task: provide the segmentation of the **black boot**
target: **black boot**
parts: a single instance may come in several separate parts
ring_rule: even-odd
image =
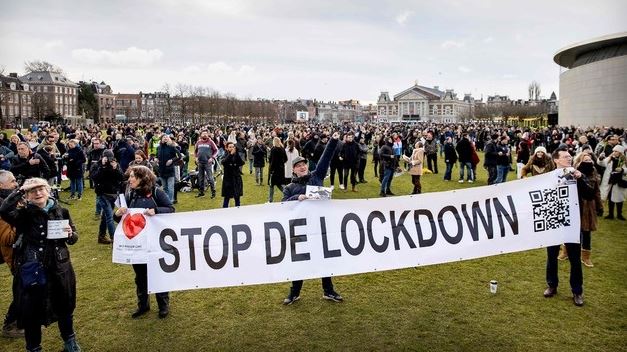
[[[614,219],[614,214],[613,216],[614,210],[614,205],[615,203],[610,200],[608,200],[608,212],[609,212],[605,219]]]
[[[211,199],[214,199],[216,196],[216,192],[215,188],[212,188],[211,191]]]
[[[622,214],[623,206],[623,202],[619,202],[621,203],[616,203],[616,211],[617,215],[616,218],[624,221],[625,219]]]
[[[169,313],[169,295],[168,291],[163,293],[158,293],[156,294],[156,298],[159,308],[158,316],[162,319],[167,317]]]

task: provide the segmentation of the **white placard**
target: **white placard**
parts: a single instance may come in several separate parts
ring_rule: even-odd
[[[115,204],[116,207],[119,208],[127,208],[126,200],[125,199],[125,195],[122,193],[120,193],[116,199]]]
[[[68,233],[66,229],[70,227],[69,220],[65,219],[66,220],[48,220],[47,225],[47,234],[46,239],[61,239],[68,238]]]
[[[328,200],[332,199],[332,192],[334,188],[333,186],[329,187],[317,186],[307,185],[306,188],[306,194],[307,198],[311,199],[320,200]]]
[[[123,216],[116,229],[114,236],[112,258],[112,262],[122,264],[143,264],[147,263],[147,238],[151,228],[151,223],[146,219],[149,217],[142,213],[146,210],[134,208],[128,209],[127,213]]]

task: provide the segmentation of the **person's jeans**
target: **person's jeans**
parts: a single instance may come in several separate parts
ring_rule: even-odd
[[[175,178],[176,177],[173,176],[165,178],[163,177],[159,177],[160,181],[161,179],[161,184],[165,193],[167,194],[170,201],[174,201],[174,188]]]
[[[77,178],[71,178],[70,181],[70,189],[71,195],[73,195],[77,194],[79,197],[82,196],[83,190],[83,180],[82,176]]]
[[[337,171],[338,177],[338,183],[341,184],[343,183],[343,167],[340,165],[335,164],[331,164],[330,171],[330,185],[334,185],[336,171]]]
[[[214,181],[212,166],[207,163],[198,163],[198,172],[197,177],[199,189],[199,193],[203,193],[206,189],[205,181],[208,180],[211,190],[215,190],[215,179]]]
[[[248,160],[249,162],[249,174],[252,174],[253,172],[253,165],[254,159],[250,159]]]
[[[231,197],[224,197],[223,206],[223,208],[228,208],[229,206],[229,202],[231,198]],[[233,197],[234,198],[235,206],[240,206],[240,197]]]
[[[451,180],[452,168],[453,170],[454,163],[448,163],[447,161],[446,166],[446,168],[444,176],[444,180]]]
[[[507,174],[509,171],[510,166],[508,165],[497,165],[497,177],[495,181],[495,183],[502,183],[506,181],[507,175]]]
[[[263,167],[255,167],[255,178],[256,182],[258,185],[262,185],[263,183]]]
[[[583,290],[583,279],[581,261],[580,262],[581,247],[579,243],[565,243],[565,246],[568,253],[568,259],[570,263],[570,283],[572,294],[582,294]],[[559,283],[558,274],[558,257],[560,249],[559,245],[547,247],[546,281],[548,286],[552,288],[557,288]]]
[[[471,162],[460,162],[460,180],[463,180],[464,178],[464,168],[468,169],[467,170],[467,179],[468,181],[473,180],[472,166]]]
[[[394,171],[394,169],[389,168],[385,168],[384,171],[383,178],[381,184],[380,192],[383,193],[387,193],[391,192],[390,187],[391,187],[391,183]]]
[[[113,239],[115,230],[115,225],[113,217],[113,210],[114,206],[115,198],[110,197],[103,195],[98,195],[96,201],[101,206],[102,212],[101,219],[99,229],[99,235],[105,236],[107,229],[112,240]]]
[[[349,175],[350,172],[350,182],[353,187],[356,185],[356,175],[357,169],[356,167],[352,167],[348,168],[345,167],[343,170],[343,179],[341,183],[343,184],[346,189],[348,181]]]

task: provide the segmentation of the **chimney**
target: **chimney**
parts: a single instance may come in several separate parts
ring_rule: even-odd
[[[9,77],[17,78],[18,77],[17,73],[11,73],[10,72]]]
[[[439,90],[439,86],[435,86],[433,87],[435,90]]]

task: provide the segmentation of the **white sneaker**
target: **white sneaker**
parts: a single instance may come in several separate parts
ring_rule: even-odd
[[[345,188],[343,184],[342,184],[338,187],[342,190],[346,189]]]
[[[464,180],[459,180],[458,183],[464,183]]]
[[[472,183],[475,181],[471,180],[468,180],[468,183]]]

